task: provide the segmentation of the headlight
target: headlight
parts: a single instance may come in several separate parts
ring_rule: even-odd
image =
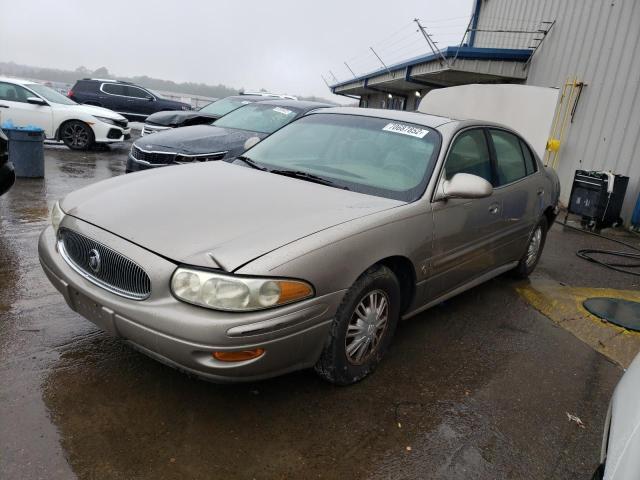
[[[113,125],[117,125],[115,120],[105,117],[95,116],[93,117],[100,121],[106,123]]]
[[[52,209],[51,216],[51,221],[53,228],[54,232],[57,234],[59,226],[63,219],[65,214],[61,208],[58,201],[56,201]]]
[[[171,280],[171,290],[177,298],[186,302],[217,310],[232,311],[254,311],[287,304],[302,300],[314,296],[313,288],[308,283],[297,280],[274,279],[236,276],[184,268],[178,268],[174,273]]]

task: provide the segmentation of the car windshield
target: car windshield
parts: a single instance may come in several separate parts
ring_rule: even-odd
[[[63,95],[56,91],[46,86],[39,84],[34,83],[32,84],[28,84],[25,86],[35,92],[49,102],[58,104],[67,105],[75,105],[76,102]]]
[[[220,100],[213,102],[203,107],[200,111],[203,113],[219,116],[222,116],[242,106],[253,102],[245,99],[233,98],[225,98]]]
[[[257,102],[242,107],[226,115],[215,122],[215,126],[239,129],[269,134],[290,122],[298,116],[299,110],[288,107],[283,107]]]
[[[261,168],[284,171],[289,174],[296,173],[299,178],[312,176],[316,179],[320,178],[333,186],[373,195],[410,202],[416,200],[423,194],[434,167],[440,144],[440,134],[431,128],[400,121],[355,115],[329,114],[313,114],[301,118],[267,138],[244,154]]]

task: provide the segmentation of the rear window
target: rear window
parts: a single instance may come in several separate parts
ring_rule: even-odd
[[[92,85],[91,82],[83,81],[79,81],[73,86],[72,90],[76,92],[85,91],[92,91],[97,89],[98,85],[96,84]]]
[[[102,85],[102,90],[107,93],[117,95],[126,95],[125,86],[126,85],[118,84],[112,84],[106,83]]]

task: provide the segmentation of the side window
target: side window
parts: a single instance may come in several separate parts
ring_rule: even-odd
[[[514,134],[499,130],[489,130],[492,141],[494,146],[496,158],[497,186],[505,185],[520,179],[527,175],[527,171],[522,149],[520,145],[520,140]]]
[[[126,91],[126,95],[131,97],[144,99],[149,97],[151,95],[145,91],[144,90],[137,87],[129,86],[125,87]]]
[[[24,88],[18,85],[15,85],[11,83],[0,82],[0,100],[27,103],[27,98],[34,95]]]
[[[456,173],[467,173],[479,176],[492,183],[492,170],[489,152],[484,133],[481,129],[475,129],[464,132],[456,138],[447,158],[445,165],[445,179],[450,180]]]
[[[120,84],[109,84],[107,83],[102,85],[102,90],[107,93],[117,95],[126,95],[125,88],[125,86]]]
[[[535,159],[528,146],[521,140],[520,143],[522,151],[524,156],[525,162],[526,174],[529,175],[537,171],[537,165]]]

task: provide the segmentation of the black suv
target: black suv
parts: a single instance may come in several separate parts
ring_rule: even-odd
[[[143,120],[149,115],[159,111],[176,110],[192,110],[189,104],[166,99],[144,88],[128,82],[113,80],[89,79],[83,79],[77,81],[68,93],[68,97],[79,103],[104,107],[119,113],[130,120]]]

